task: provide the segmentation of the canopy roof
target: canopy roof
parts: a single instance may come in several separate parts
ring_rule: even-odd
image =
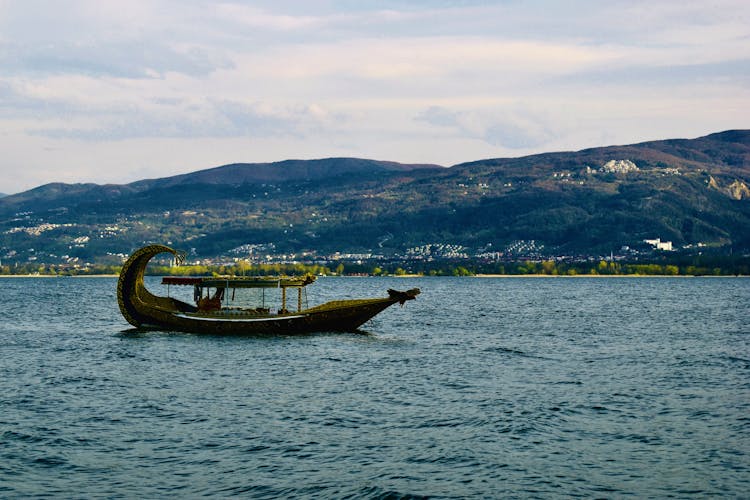
[[[277,276],[273,277],[260,276],[236,277],[163,277],[162,284],[173,285],[195,285],[203,287],[222,288],[285,288],[294,287],[301,288],[315,281],[315,276],[308,275],[301,277],[281,277]]]

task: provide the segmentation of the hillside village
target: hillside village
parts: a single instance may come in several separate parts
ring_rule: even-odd
[[[173,177],[113,186],[52,184],[0,199],[0,260],[3,270],[77,272],[103,266],[115,269],[136,248],[156,241],[187,251],[190,264],[206,266],[301,264],[336,268],[340,264],[366,272],[376,268],[426,269],[446,265],[469,267],[499,267],[512,262],[634,262],[680,255],[746,255],[750,250],[750,131],[730,131],[692,140],[674,140],[466,163],[447,168],[434,165],[410,165],[345,158],[260,164],[236,164]]]

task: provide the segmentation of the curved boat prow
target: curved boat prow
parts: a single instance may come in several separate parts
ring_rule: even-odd
[[[147,264],[153,257],[161,253],[170,253],[180,260],[182,256],[175,249],[162,245],[151,245],[142,248],[132,254],[122,267],[117,287],[118,303],[121,313],[128,322],[136,327],[140,327],[149,321],[149,317],[141,312],[144,306],[160,306],[165,308],[189,311],[196,310],[193,306],[174,299],[155,296],[148,291],[144,284],[144,275]]]

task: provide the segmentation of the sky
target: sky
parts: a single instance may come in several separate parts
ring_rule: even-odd
[[[238,1],[169,0],[0,0],[0,192],[15,193],[51,182],[124,183],[146,178],[163,177],[236,162],[261,162],[346,156],[448,166],[467,161],[681,137],[690,138],[724,130],[750,127],[750,3],[745,0],[663,1],[312,0]]]

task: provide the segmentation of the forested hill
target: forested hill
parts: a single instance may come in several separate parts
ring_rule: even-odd
[[[700,244],[733,252],[749,250],[750,241],[750,130],[732,130],[694,139],[676,139],[510,158],[480,160],[445,168],[435,165],[413,165],[348,158],[293,160],[261,164],[235,164],[162,179],[144,180],[125,185],[50,184],[0,199],[0,256],[1,260],[67,255],[89,258],[127,252],[147,242],[166,242],[204,256],[221,255],[243,245],[274,244],[276,251],[371,251],[390,254],[427,244],[457,245],[470,251],[505,248],[514,241],[534,241],[552,253],[608,252],[652,238],[672,241],[675,247]]]
[[[51,183],[11,196],[0,205],[0,215],[16,209],[38,208],[50,205],[76,206],[102,203],[107,206],[124,206],[135,200],[149,204],[159,201],[151,199],[155,193],[162,194],[166,191],[173,191],[178,195],[182,188],[190,189],[194,186],[225,186],[236,187],[248,185],[329,182],[339,182],[345,179],[370,178],[417,170],[443,169],[437,165],[414,165],[354,158],[331,158],[315,160],[288,160],[272,163],[237,163],[164,178],[142,180],[123,185],[71,184]]]

